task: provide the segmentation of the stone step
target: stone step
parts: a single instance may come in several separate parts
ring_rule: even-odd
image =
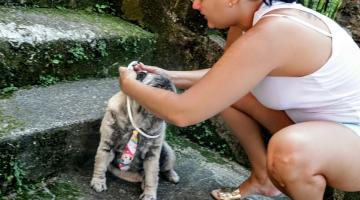
[[[0,184],[16,172],[15,166],[21,168],[26,178],[35,180],[41,177],[51,177],[61,172],[55,179],[61,183],[70,184],[65,191],[59,190],[63,193],[72,188],[76,188],[78,199],[87,199],[91,200],[100,199],[136,199],[141,192],[138,185],[127,183],[109,176],[109,192],[98,194],[89,188],[89,184],[94,156],[99,140],[99,127],[107,100],[120,89],[116,77],[96,80],[82,80],[74,82],[65,82],[47,87],[35,87],[28,89],[23,89],[16,92],[9,99],[0,99]],[[170,143],[175,149],[178,158],[176,168],[182,177],[181,181],[177,186],[162,181],[159,187],[159,199],[211,199],[208,192],[215,188],[226,186],[235,186],[248,176],[248,171],[236,163],[226,160],[215,153],[189,142],[184,142],[184,138],[170,134]],[[359,199],[359,193],[344,193],[335,189],[333,200]],[[256,196],[247,199],[271,199]],[[1,184],[1,189],[8,187]],[[284,196],[275,199],[286,199]],[[170,194],[171,198],[167,198]]]
[[[11,98],[5,99],[0,99],[0,151],[0,173],[6,169],[6,165],[11,159],[15,159],[22,163],[27,164],[22,168],[29,177],[34,179],[43,176],[47,176],[56,172],[60,166],[73,161],[87,159],[89,155],[93,155],[97,145],[95,141],[99,139],[99,125],[108,99],[119,90],[118,81],[112,77],[108,79],[94,80],[83,80],[72,82],[66,82],[47,87],[35,87],[31,89],[17,91]]]
[[[5,177],[9,177],[10,163],[17,162],[28,178],[35,179],[42,177],[52,176],[62,171],[56,178],[57,181],[65,182],[73,186],[69,188],[78,188],[78,199],[137,199],[140,194],[140,185],[127,183],[110,176],[108,181],[109,191],[98,194],[91,190],[89,186],[95,153],[99,140],[99,129],[100,121],[103,116],[107,100],[119,90],[117,79],[111,78],[93,80],[82,80],[74,82],[65,82],[47,87],[37,87],[16,91],[10,99],[0,99],[0,182],[4,182]],[[181,137],[169,133],[169,142],[175,149],[178,157],[176,167],[181,177],[181,182],[176,186],[161,180],[159,188],[159,199],[211,199],[209,193],[212,189],[224,186],[235,186],[246,178],[250,174],[247,170],[234,162],[228,161],[215,153],[196,145]],[[271,199],[260,197],[253,197],[257,199]]]
[[[39,7],[52,8],[58,7],[79,8],[85,8],[94,6],[98,5],[99,6],[105,5],[109,5],[111,2],[107,0],[55,0],[57,1],[51,0],[0,0],[0,5],[13,6]]]
[[[180,182],[176,185],[168,182],[160,178],[158,190],[158,200],[211,200],[210,192],[214,189],[225,187],[236,187],[249,176],[249,171],[236,163],[225,159],[216,153],[192,143],[185,139],[177,137],[171,137],[170,144],[175,150],[177,158],[175,169],[178,173],[180,177]],[[98,193],[93,190],[88,186],[91,179],[93,163],[83,163],[81,170],[69,170],[56,177],[57,182],[63,182],[72,184],[78,190],[77,199],[96,200],[106,200],[115,199],[136,200],[142,193],[140,184],[129,183],[108,174],[107,181],[108,190],[106,192]],[[289,200],[289,198],[282,196],[271,198],[258,195],[253,195],[245,199],[250,200]]]
[[[146,63],[151,63],[156,42],[156,35],[146,31],[117,17],[108,15],[99,14],[82,10],[34,8],[10,7],[0,7],[0,89],[11,86],[16,87],[37,84],[49,85],[59,80],[75,80],[88,77],[105,77],[117,75],[117,69],[119,65],[128,63],[132,60],[140,60]]]

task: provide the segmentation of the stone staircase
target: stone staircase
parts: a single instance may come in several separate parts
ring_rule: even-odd
[[[65,9],[69,2],[61,1],[0,1],[0,14],[0,86],[3,92],[8,88],[16,88],[16,92],[0,100],[0,191],[13,190],[11,194],[0,193],[0,199],[137,199],[141,193],[140,186],[119,180],[109,175],[108,179],[109,191],[98,194],[89,187],[95,153],[99,140],[99,128],[107,100],[120,89],[116,78],[118,65],[125,65],[132,60],[139,60],[151,64],[157,39],[156,35],[113,16],[82,10]],[[176,151],[178,159],[176,168],[181,176],[181,182],[177,185],[170,184],[161,180],[159,188],[159,199],[211,199],[209,193],[212,189],[224,186],[235,186],[248,176],[248,171],[243,167],[189,141],[180,136],[169,133],[169,140]],[[18,190],[25,188],[25,182],[37,183],[31,195]],[[98,3],[89,1],[78,6],[83,8]],[[271,199],[254,195],[254,199]]]
[[[72,189],[77,188],[75,199],[137,199],[141,193],[139,185],[119,180],[109,175],[108,181],[109,191],[97,195],[89,186],[92,174],[93,160],[99,140],[99,126],[107,100],[120,89],[116,78],[106,78],[104,79],[82,80],[74,82],[65,82],[47,87],[35,87],[18,91],[10,98],[0,100],[2,135],[0,141],[0,148],[1,152],[0,159],[2,174],[6,169],[6,162],[18,162],[27,178],[35,180],[40,177],[49,177],[57,183],[68,183]],[[176,168],[181,177],[181,182],[176,185],[161,181],[159,188],[159,199],[211,199],[209,193],[212,189],[224,186],[235,186],[249,175],[247,170],[234,162],[230,161],[207,149],[199,146],[179,136],[169,133],[168,140],[175,149],[178,158]],[[272,199],[255,195],[252,199]],[[288,199],[285,197],[279,197],[276,199]],[[63,191],[66,195],[69,190]]]
[[[88,200],[103,199],[137,199],[141,193],[140,185],[126,182],[108,175],[108,191],[98,194],[89,187],[95,153],[99,140],[99,128],[107,100],[120,89],[116,78],[118,65],[127,65],[131,60],[139,60],[151,64],[158,35],[146,31],[117,17],[91,12],[89,8],[110,2],[85,0],[81,2],[60,0],[56,1],[24,0],[0,0],[0,53],[0,89],[18,90],[11,95],[0,99],[0,191],[15,190],[10,194],[0,193],[0,199],[84,199]],[[158,195],[159,199],[190,200],[196,199],[201,200],[212,199],[209,194],[212,189],[227,186],[236,186],[250,175],[248,170],[236,163],[227,159],[208,149],[193,143],[181,136],[168,132],[168,139],[176,152],[177,158],[176,169],[181,177],[180,183],[176,185],[160,180]],[[24,183],[35,181],[35,188],[31,189],[32,194],[25,194],[19,190],[24,188]],[[250,196],[252,200],[289,199],[286,197],[268,198],[260,196]],[[342,192],[338,199],[360,199],[355,195],[348,198]],[[81,10],[66,9],[65,7],[82,8]],[[14,189],[10,186],[19,187]]]

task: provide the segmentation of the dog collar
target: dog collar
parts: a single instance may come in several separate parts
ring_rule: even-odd
[[[161,134],[156,135],[152,136],[154,135],[149,135],[144,132],[139,128],[136,125],[133,119],[133,117],[132,115],[130,102],[131,100],[129,96],[127,96],[127,109],[129,118],[132,125],[136,131],[137,131],[143,136],[150,139],[158,138],[160,135]],[[138,61],[132,61],[128,66],[127,68],[129,69],[133,69],[134,66],[138,64],[140,64],[140,62]]]

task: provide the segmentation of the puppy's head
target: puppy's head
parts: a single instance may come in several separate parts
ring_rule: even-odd
[[[141,82],[147,85],[158,88],[164,89],[169,91],[176,92],[176,88],[175,86],[166,75],[161,75],[152,73],[144,72],[138,72],[137,75],[136,79]],[[148,111],[143,107],[136,102],[132,101],[131,105],[133,112],[133,116],[137,115],[138,118],[145,118],[142,120],[149,120],[149,118],[153,118],[154,121],[155,119],[160,120],[159,118],[158,118]]]
[[[176,89],[174,85],[167,76],[163,75],[156,74],[144,72],[138,72],[137,75],[136,79],[144,83],[144,84],[159,88],[171,91],[176,92]]]

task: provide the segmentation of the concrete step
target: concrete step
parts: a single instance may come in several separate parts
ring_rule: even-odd
[[[60,7],[78,8],[82,8],[91,7],[97,5],[107,5],[112,2],[105,0],[59,0],[53,1],[55,0],[0,0],[0,5],[14,6],[39,7],[51,8]]]
[[[99,125],[108,99],[119,90],[117,79],[113,79],[89,80],[83,80],[75,82],[67,82],[47,87],[35,87],[31,89],[18,91],[10,99],[0,99],[0,151],[0,172],[8,170],[7,165],[13,158],[23,164],[27,164],[21,167],[30,178],[35,179],[39,177],[51,175],[67,163],[75,162],[87,159],[93,155],[97,146],[96,142],[99,137]]]
[[[99,129],[100,121],[103,116],[107,100],[119,90],[117,79],[109,78],[96,80],[84,80],[73,82],[66,82],[47,87],[36,87],[15,92],[12,97],[0,100],[0,182],[5,182],[6,177],[10,176],[11,167],[10,163],[18,163],[27,178],[35,180],[40,177],[52,177],[60,172],[55,178],[58,182],[66,182],[72,189],[77,188],[77,199],[137,199],[141,192],[139,184],[133,184],[122,181],[110,176],[108,181],[109,191],[99,194],[90,189],[89,184],[95,153],[99,140]],[[179,136],[169,133],[168,140],[175,149],[178,158],[176,167],[181,177],[181,183],[175,185],[162,181],[159,187],[159,199],[210,199],[209,193],[212,189],[224,186],[236,186],[249,175],[248,171],[236,163],[227,160],[217,154],[188,141]],[[253,197],[257,199],[271,199],[260,197]],[[66,191],[61,190],[64,196]]]
[[[59,80],[74,80],[89,77],[105,77],[117,75],[117,69],[119,65],[128,63],[132,60],[140,60],[146,63],[151,63],[156,42],[156,35],[146,31],[137,26],[124,21],[117,17],[89,12],[81,10],[35,8],[9,7],[0,7],[0,89],[11,86],[19,87],[27,85],[40,84],[46,85],[51,84]]]
[[[175,169],[178,173],[180,177],[180,182],[176,185],[168,182],[162,179],[159,180],[158,196],[158,200],[211,200],[210,192],[214,189],[225,187],[236,187],[249,176],[249,171],[236,163],[225,159],[216,153],[192,143],[185,139],[177,137],[172,137],[170,144],[175,150],[177,156],[177,160]],[[129,183],[108,174],[107,181],[108,190],[106,192],[98,193],[93,190],[88,186],[91,179],[93,163],[89,162],[76,169],[69,170],[56,177],[57,182],[62,182],[69,183],[74,186],[78,190],[77,199],[96,200],[107,200],[114,199],[137,200],[142,192],[140,184]],[[289,200],[289,198],[282,196],[271,198],[258,195],[254,195],[245,199],[250,200]]]

